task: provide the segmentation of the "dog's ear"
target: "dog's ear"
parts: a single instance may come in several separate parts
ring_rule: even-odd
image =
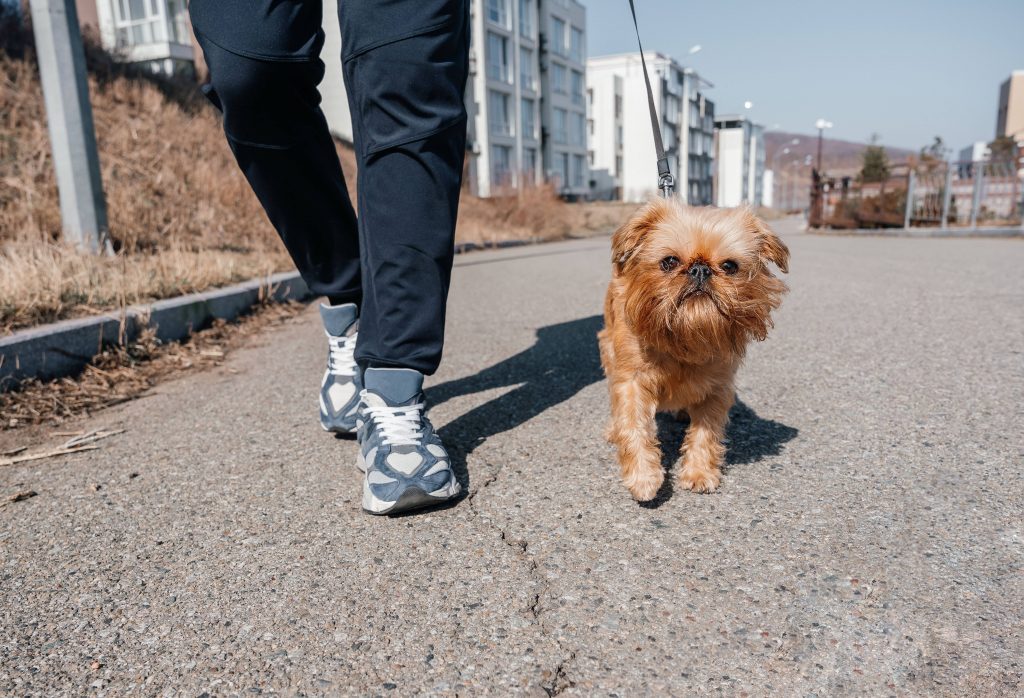
[[[650,201],[614,233],[612,240],[612,260],[615,273],[619,274],[630,259],[640,246],[645,236],[659,223],[665,218],[669,205],[664,199],[658,198]]]
[[[763,260],[773,262],[784,274],[789,272],[788,266],[790,254],[788,247],[771,229],[764,220],[759,217],[749,208],[743,208],[743,214],[747,228],[753,232],[758,240],[758,254]]]

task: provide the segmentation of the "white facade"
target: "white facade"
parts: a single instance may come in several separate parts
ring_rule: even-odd
[[[642,201],[658,191],[657,164],[640,53],[590,58],[587,63],[587,79],[589,90],[592,167],[602,177],[595,176],[595,196],[603,199],[610,190],[626,201]],[[676,178],[676,189],[682,200],[695,205],[711,204],[714,105],[702,93],[702,85],[708,85],[694,72],[684,68],[666,54],[647,54],[648,65],[664,143],[671,170]]]
[[[987,142],[983,141],[978,141],[967,147],[960,150],[959,157],[959,162],[972,162],[985,161],[989,160],[991,153]]]
[[[147,64],[155,71],[170,75],[181,72],[191,72],[194,68],[194,52],[185,0],[95,0],[95,14],[102,45],[107,49],[123,57],[127,62]],[[88,17],[91,1],[79,3],[80,21]]]
[[[622,76],[610,70],[593,71],[588,60],[587,82],[588,88],[587,102],[588,110],[588,161],[591,169],[592,195],[596,199],[616,200],[622,198],[621,175],[624,165],[624,82]]]
[[[325,34],[325,41],[320,56],[325,65],[324,77],[318,87],[321,97],[321,108],[324,113],[330,130],[334,136],[349,143],[353,141],[352,121],[343,76],[341,60],[341,37],[338,16],[338,0],[323,0],[323,27]]]
[[[716,153],[716,206],[729,207],[746,204],[754,206],[761,205],[764,197],[765,153],[763,127],[752,123],[740,115],[725,115],[715,119],[717,148]]]
[[[773,195],[774,189],[774,170],[765,170],[763,177],[763,189],[760,204],[768,209],[774,206],[774,199]]]
[[[543,165],[546,180],[554,185],[560,194],[583,198],[589,193],[590,173],[587,157],[586,64],[586,9],[577,0],[539,0],[540,54],[540,90],[543,97],[540,101],[541,110]]]

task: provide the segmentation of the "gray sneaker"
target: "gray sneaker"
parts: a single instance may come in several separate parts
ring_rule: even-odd
[[[335,433],[352,434],[356,429],[356,418],[362,386],[358,367],[354,358],[358,329],[357,308],[353,303],[336,306],[321,304],[320,311],[328,341],[328,352],[327,367],[323,377],[319,398],[321,426],[326,430]]]
[[[365,474],[362,508],[372,514],[393,514],[438,504],[458,496],[461,488],[451,469],[448,454],[424,412],[423,375],[414,370],[369,368],[364,375],[365,387],[361,394],[358,434],[360,449],[357,465]]]

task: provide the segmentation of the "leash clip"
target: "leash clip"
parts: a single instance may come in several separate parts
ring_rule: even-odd
[[[663,197],[668,198],[672,195],[675,184],[674,176],[669,172],[659,175],[659,189],[661,189]]]

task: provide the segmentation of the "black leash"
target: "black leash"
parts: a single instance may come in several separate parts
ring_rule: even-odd
[[[674,178],[670,170],[669,161],[665,152],[659,121],[657,114],[651,85],[641,43],[635,9],[634,0],[628,0],[631,10],[636,31],[647,92],[652,129],[654,137],[657,160],[658,174],[658,187],[666,198],[670,197],[674,189]]]

